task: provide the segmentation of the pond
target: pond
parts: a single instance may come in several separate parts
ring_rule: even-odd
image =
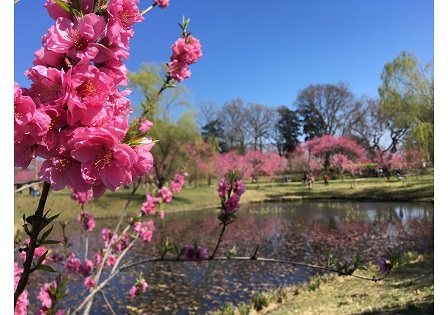
[[[277,203],[245,205],[237,212],[238,219],[227,228],[218,256],[223,256],[226,250],[236,246],[238,256],[251,256],[258,244],[258,257],[272,258],[302,262],[325,266],[329,251],[339,260],[350,260],[358,252],[368,261],[375,263],[385,251],[405,251],[432,252],[434,247],[434,203],[358,202],[332,201],[303,201],[292,203]],[[225,302],[237,305],[241,302],[248,302],[255,293],[301,282],[318,273],[316,269],[255,261],[207,261],[200,264],[193,262],[165,262],[149,263],[131,268],[117,276],[104,290],[116,314],[202,314],[219,309]],[[211,254],[219,236],[220,228],[216,210],[206,210],[175,213],[167,213],[164,221],[157,221],[157,230],[150,244],[137,243],[127,257],[128,261],[137,261],[144,258],[157,256],[158,247],[167,238],[179,247],[197,241],[199,246],[205,246]],[[73,308],[86,293],[81,276],[68,287],[70,293],[61,306]],[[130,300],[128,292],[141,270],[149,286],[146,293],[138,300]],[[83,256],[81,232],[71,229],[68,233],[78,258]],[[99,227],[107,226],[108,222],[97,221],[97,231],[89,240],[89,247],[93,248],[102,241]],[[102,298],[98,296],[90,314],[109,314]],[[32,304],[37,305],[32,296],[38,294],[30,287],[29,297]],[[76,223],[69,227],[80,225]]]

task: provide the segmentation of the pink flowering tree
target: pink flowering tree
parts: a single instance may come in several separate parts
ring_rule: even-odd
[[[272,179],[276,175],[283,173],[286,166],[286,160],[282,157],[276,153],[272,152],[263,152],[256,150],[246,152],[242,157],[243,168],[242,172],[243,178],[250,178],[254,181],[257,181],[257,176],[267,176]]]
[[[351,161],[356,162],[361,161],[365,162],[366,156],[364,148],[360,146],[357,142],[352,140],[347,137],[341,137],[326,135],[310,140],[301,145],[308,150],[310,155],[323,166],[324,169],[327,169],[330,165],[332,157],[336,154],[343,154]]]
[[[392,152],[386,151],[376,150],[373,160],[383,172],[387,179],[389,179],[391,175],[392,170],[402,169],[406,165],[406,161],[404,153],[399,152]]]
[[[210,144],[201,140],[197,141],[192,143],[186,143],[184,147],[188,157],[188,168],[190,179],[195,181],[195,185],[196,187],[198,178],[208,178],[208,185],[211,185],[211,178],[213,174],[213,160],[218,153],[214,152]]]
[[[405,165],[402,167],[405,168],[409,171],[419,171],[422,169],[423,163],[425,160],[424,156],[416,149],[406,149],[404,153]]]
[[[358,173],[361,171],[361,167],[356,163],[350,160],[346,155],[338,153],[338,154],[333,155],[331,162],[332,167],[337,171],[339,172],[341,181],[342,180],[344,180],[344,172],[347,172],[346,171],[353,177]]]
[[[231,152],[221,153],[217,155],[213,161],[214,173],[220,178],[226,175],[230,169],[237,171],[241,171],[243,168],[242,156],[236,151],[229,151]]]
[[[306,173],[308,172],[310,159],[309,155],[307,151],[303,146],[299,145],[289,154],[288,153],[287,165],[287,169],[291,172]]]
[[[299,144],[288,156],[287,164],[287,168],[292,172],[296,172],[302,175],[302,181],[306,181],[305,180],[307,176],[315,177],[322,170],[322,166],[320,162],[316,160],[312,157],[307,149],[303,144]]]
[[[219,153],[214,161],[214,171],[217,176],[226,176],[229,169],[231,169],[239,172],[242,178],[249,178],[255,181],[258,176],[267,176],[271,178],[283,172],[286,166],[286,160],[274,152],[262,152],[257,150],[255,151],[249,151],[242,155],[235,151],[224,153]]]

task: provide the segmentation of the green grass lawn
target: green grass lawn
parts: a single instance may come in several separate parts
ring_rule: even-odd
[[[259,201],[272,200],[284,200],[298,198],[333,199],[371,200],[386,201],[407,201],[424,200],[429,201],[433,199],[434,191],[434,176],[430,174],[410,178],[404,181],[399,181],[395,178],[391,178],[388,182],[385,178],[360,178],[355,180],[347,179],[343,181],[337,180],[330,181],[329,186],[324,186],[323,181],[316,181],[311,190],[302,184],[297,182],[284,184],[278,183],[251,184],[247,185],[247,191],[243,198],[250,201],[261,200]]]

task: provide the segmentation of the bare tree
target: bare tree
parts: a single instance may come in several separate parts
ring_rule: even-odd
[[[363,104],[363,108],[364,115],[358,120],[355,123],[352,127],[352,133],[367,150],[372,154],[374,151],[382,149],[380,145],[381,141],[385,138],[388,130],[388,125],[387,120],[381,112],[379,100],[371,97],[364,97],[360,100]]]
[[[206,102],[202,102],[199,104],[199,108],[196,114],[196,120],[199,127],[201,128],[209,124],[214,121],[219,120],[220,113],[217,105],[215,101],[210,100]]]
[[[251,144],[253,150],[258,150],[262,151],[263,149],[264,140],[268,140],[269,134],[273,131],[275,124],[275,110],[266,106],[259,104],[249,103],[244,111],[245,113],[246,124],[244,125],[248,134],[252,140]]]
[[[225,103],[224,104],[221,110],[221,119],[222,125],[224,132],[224,137],[228,146],[229,150],[237,150],[241,153],[244,153],[246,150],[249,136],[247,132],[247,121],[245,116],[246,112],[245,112],[243,100],[240,98],[238,98]]]
[[[298,110],[299,114],[302,118],[303,126],[303,132],[306,140],[325,135],[330,135],[345,136],[350,134],[354,125],[361,119],[364,113],[362,103],[356,99],[346,83],[340,82],[336,85],[330,84],[326,84],[310,85],[299,92],[297,98],[294,103]]]

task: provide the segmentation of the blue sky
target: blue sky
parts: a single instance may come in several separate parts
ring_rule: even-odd
[[[145,15],[145,21],[135,25],[135,35],[131,41],[130,59],[126,64],[130,71],[137,71],[140,64],[146,62],[167,62],[171,53],[170,46],[179,36],[181,30],[177,24],[184,16],[191,19],[189,30],[201,41],[204,57],[191,67],[192,77],[182,83],[192,91],[191,102],[196,105],[213,100],[218,106],[239,96],[247,103],[258,103],[269,106],[285,105],[291,107],[299,91],[310,84],[347,82],[356,96],[377,96],[377,88],[381,84],[380,75],[385,64],[391,61],[404,50],[414,53],[422,62],[431,62],[434,57],[434,1],[410,0],[382,0],[308,1],[286,0],[282,1],[248,0],[213,1],[209,0],[171,0],[170,6],[163,10],[157,7]],[[30,83],[23,73],[31,64],[34,52],[41,47],[40,38],[54,22],[48,16],[41,0],[21,0],[14,8],[14,78],[21,86],[28,87]],[[139,101],[136,94],[129,98],[134,102]],[[140,5],[142,9],[150,2],[141,1]]]

